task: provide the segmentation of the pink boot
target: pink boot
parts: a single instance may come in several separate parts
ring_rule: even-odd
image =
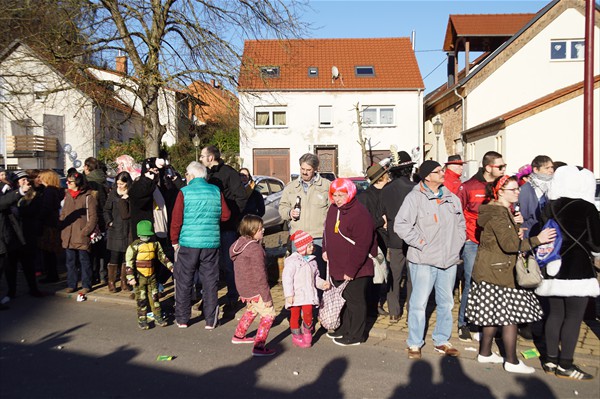
[[[261,317],[255,338],[255,345],[254,343],[255,348],[264,348],[266,343],[267,336],[274,321],[274,317],[270,317]],[[237,336],[237,331],[236,334]]]
[[[303,338],[303,336],[300,329],[291,329],[292,335],[292,339],[293,345],[302,348],[304,347]]]
[[[311,347],[312,341],[312,326],[308,326],[303,322],[302,330],[303,336],[303,340],[304,348],[308,348]]]
[[[239,339],[245,339],[247,331],[255,318],[256,314],[249,311],[246,311],[240,320],[236,328],[234,338],[236,337]]]

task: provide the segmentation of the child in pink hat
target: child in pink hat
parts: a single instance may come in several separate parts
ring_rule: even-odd
[[[313,237],[302,230],[298,230],[290,237],[293,241],[296,251],[285,259],[282,280],[285,299],[285,307],[290,310],[290,327],[292,334],[293,345],[303,348],[308,348],[312,345],[313,315],[313,306],[318,305],[317,289],[326,290],[330,288],[330,284],[321,278],[320,279],[315,256],[313,254]],[[300,316],[302,316],[302,328],[300,324]]]

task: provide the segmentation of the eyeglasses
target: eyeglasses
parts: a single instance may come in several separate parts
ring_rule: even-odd
[[[430,172],[432,173],[441,174],[445,172],[441,169],[439,170]]]
[[[74,185],[75,181],[76,180],[67,180],[67,183],[73,183]]]
[[[512,191],[513,193],[519,191],[520,191],[520,187],[516,187],[518,188],[505,188],[501,190],[508,191]]]
[[[503,164],[499,165],[488,165],[493,168],[499,168],[497,169],[502,170],[505,169],[507,166],[507,164]]]

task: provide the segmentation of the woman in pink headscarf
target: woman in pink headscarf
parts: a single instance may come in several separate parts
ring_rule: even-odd
[[[323,257],[329,264],[329,273],[336,288],[345,281],[350,281],[342,293],[346,302],[341,315],[341,326],[334,332],[330,332],[326,335],[333,339],[336,344],[343,346],[359,345],[364,339],[367,313],[366,290],[374,274],[374,265],[370,256],[377,256],[377,245],[373,221],[368,211],[356,198],[356,187],[351,180],[339,177],[330,184],[329,197],[332,204],[327,213],[323,241]]]

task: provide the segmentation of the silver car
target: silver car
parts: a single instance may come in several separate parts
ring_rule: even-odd
[[[280,201],[285,184],[278,178],[267,176],[257,176],[252,176],[256,184],[255,189],[262,194],[265,204],[265,215],[263,216],[264,226],[267,230],[274,227],[279,230],[283,229],[284,222],[279,214],[278,209]]]

